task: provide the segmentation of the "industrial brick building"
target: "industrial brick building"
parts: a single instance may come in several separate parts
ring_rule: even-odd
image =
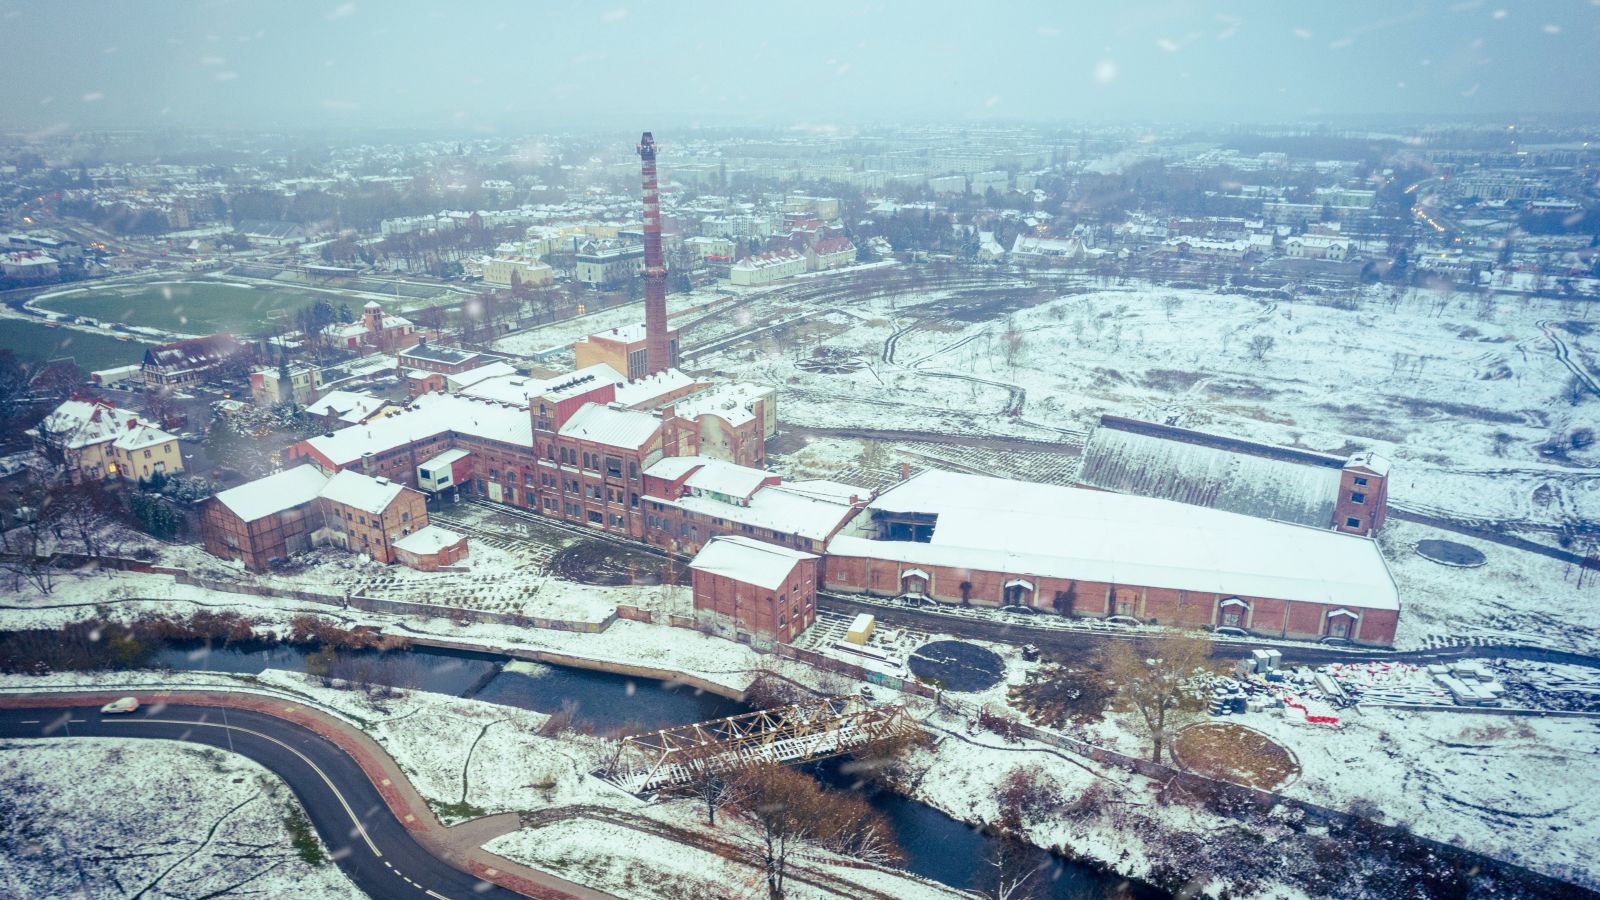
[[[573,345],[577,367],[581,369],[596,364],[604,364],[624,375],[631,382],[645,377],[650,371],[647,361],[647,331],[643,322],[632,325],[585,337]],[[675,368],[679,363],[679,334],[677,328],[668,328],[666,332],[668,344],[669,366]]]
[[[774,643],[789,643],[816,620],[815,601],[818,556],[744,537],[726,536],[711,539],[690,563],[693,582],[693,604],[697,624],[711,633],[767,649]]]
[[[445,390],[447,377],[469,371],[499,361],[499,357],[488,354],[429,345],[425,339],[421,339],[413,345],[397,353],[397,366],[400,375],[407,385],[408,396],[413,399],[425,393]]]
[[[1234,627],[1262,635],[1313,640],[1332,638],[1381,647],[1393,644],[1399,609],[1397,590],[1375,542],[1358,536],[1277,522],[1170,501],[929,470],[895,486],[875,498],[828,547],[823,579],[827,589],[876,595],[922,597],[934,602],[1044,609],[1079,617],[1123,616],[1150,623],[1196,627]]]
[[[1385,519],[1389,462],[1374,453],[1363,453],[1347,458],[1225,437],[1187,429],[1106,415],[1090,435],[1080,461],[1077,483],[1082,487],[1170,500],[1274,520],[1365,535],[1379,531]]]
[[[300,465],[219,493],[208,501],[202,513],[202,540],[207,552],[225,559],[239,559],[247,570],[258,573],[269,571],[273,565],[317,546],[333,546],[360,553],[384,564],[399,562],[428,571],[459,560],[467,554],[465,538],[429,524],[424,495],[385,478],[345,471],[329,476],[312,465]]]
[[[866,502],[866,490],[822,480],[785,483],[773,473],[701,456],[664,458],[645,471],[645,541],[680,555],[694,553],[718,536],[740,536],[819,554]]]

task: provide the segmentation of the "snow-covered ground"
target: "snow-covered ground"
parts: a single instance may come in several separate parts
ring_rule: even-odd
[[[1572,565],[1534,553],[1402,521],[1390,519],[1378,538],[1401,596],[1401,613],[1396,642],[1399,648],[1414,648],[1469,639],[1487,643],[1527,644],[1600,655],[1600,580],[1593,572],[1581,590],[1577,583],[1578,570]],[[1451,567],[1432,562],[1413,551],[1418,540],[1446,539],[1476,548],[1486,556],[1486,564],[1473,568]]]
[[[1282,793],[1338,809],[1374,804],[1385,822],[1399,824],[1416,833],[1593,887],[1600,884],[1594,849],[1600,845],[1600,720],[1522,717],[1431,712],[1406,712],[1366,706],[1342,714],[1342,729],[1315,728],[1272,713],[1258,713],[1228,718],[1267,733],[1296,754],[1303,774]]]
[[[71,622],[102,616],[124,621],[149,613],[185,617],[198,610],[234,611],[258,621],[257,633],[285,634],[295,616],[316,615],[348,628],[364,625],[403,635],[439,638],[492,651],[519,650],[546,651],[577,659],[624,666],[641,666],[691,676],[739,693],[762,671],[773,670],[807,681],[817,677],[809,667],[756,652],[745,645],[685,629],[625,620],[613,621],[602,633],[584,633],[510,625],[460,624],[447,620],[373,614],[293,599],[218,592],[176,583],[170,576],[125,572],[95,572],[60,577],[49,596],[29,587],[0,600],[0,619],[8,629],[57,629]],[[601,595],[614,591],[618,601],[638,598],[638,588],[580,587]]]
[[[1594,448],[1566,451],[1570,465],[1551,463],[1537,448],[1594,421],[1599,396],[1573,403],[1564,388],[1572,376],[1553,351],[1559,339],[1579,367],[1591,364],[1600,346],[1581,304],[1496,295],[1489,300],[1412,290],[1394,298],[1386,287],[1337,303],[1317,297],[1289,301],[1137,284],[1112,288],[1040,284],[1015,312],[986,308],[986,296],[1016,289],[998,273],[985,294],[936,288],[860,300],[830,298],[827,309],[810,310],[782,292],[753,293],[744,298],[752,321],[774,321],[812,311],[808,319],[698,358],[696,364],[779,386],[780,416],[787,425],[826,427],[846,426],[1040,436],[1028,423],[1082,431],[1105,412],[1338,454],[1370,446],[1396,458],[1390,502],[1404,507],[1546,527],[1600,518],[1600,457]],[[816,374],[800,366],[818,343],[855,354],[866,364],[854,373]],[[713,321],[684,336],[690,349],[732,329]],[[1027,391],[1022,415],[1015,419],[1002,415],[1015,388]]]
[[[152,740],[77,738],[69,740],[10,741],[0,745],[0,790],[15,806],[1,823],[9,853],[0,870],[0,894],[13,898],[132,896],[165,897],[274,896],[305,898],[358,898],[364,896],[330,861],[313,868],[294,849],[286,819],[300,805],[280,778],[250,760],[218,750]]]

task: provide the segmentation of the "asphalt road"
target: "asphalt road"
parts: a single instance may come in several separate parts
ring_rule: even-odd
[[[87,736],[180,740],[231,750],[258,762],[284,779],[302,803],[308,816],[342,870],[366,894],[374,898],[450,898],[518,898],[522,895],[478,879],[435,857],[417,843],[396,818],[355,760],[326,739],[300,726],[260,713],[235,709],[224,711],[219,707],[152,704],[130,715],[101,715],[97,708],[48,708],[0,710],[0,738]]]

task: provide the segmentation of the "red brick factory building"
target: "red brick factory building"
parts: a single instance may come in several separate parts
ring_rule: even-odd
[[[1393,644],[1399,611],[1398,593],[1377,544],[1369,539],[1328,529],[1288,524],[1171,501],[930,470],[883,491],[828,545],[823,581],[828,590],[884,596],[922,596],[938,602],[994,606],[1025,606],[1080,617],[1124,616],[1159,625],[1240,628],[1259,635],[1308,640],[1335,638],[1378,647]]]

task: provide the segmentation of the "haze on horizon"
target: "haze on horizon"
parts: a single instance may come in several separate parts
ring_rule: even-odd
[[[507,132],[646,124],[728,126],[844,125],[885,120],[1000,121],[1165,120],[1303,121],[1323,118],[1415,116],[1420,121],[1497,116],[1587,115],[1599,106],[1591,87],[1600,81],[1600,3],[1520,4],[1489,2],[1359,2],[1331,4],[1148,2],[1083,7],[1051,3],[815,3],[793,7],[650,3],[562,4],[397,2],[185,2],[116,5],[78,0],[41,4],[0,2],[0,131],[46,134],[104,127],[206,126],[236,128],[405,127]]]

